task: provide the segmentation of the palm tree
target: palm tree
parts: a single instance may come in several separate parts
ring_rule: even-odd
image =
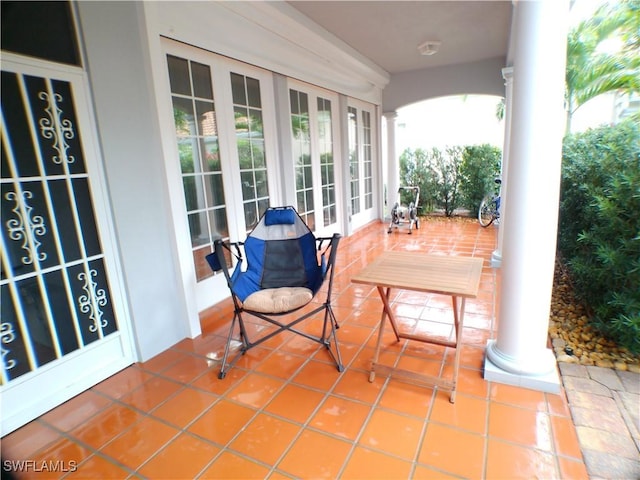
[[[622,0],[617,3],[606,3],[597,10],[593,17],[582,22],[568,34],[567,44],[566,97],[567,120],[565,133],[570,133],[571,119],[576,110],[589,100],[601,94],[614,91],[629,93],[640,91],[640,35],[638,25],[640,25],[640,4],[635,0]],[[604,40],[618,36],[623,43],[619,52],[613,53],[601,52],[599,48]]]
[[[505,114],[506,102],[504,97],[502,97],[499,101],[496,106],[495,114],[498,121],[502,121],[504,118]]]

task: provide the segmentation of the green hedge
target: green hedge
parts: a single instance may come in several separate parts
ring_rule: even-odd
[[[485,195],[499,191],[499,187],[496,186],[495,180],[500,174],[501,156],[502,158],[501,149],[488,144],[465,146],[462,153],[462,163],[460,169],[462,200],[462,206],[473,212],[477,212]]]
[[[634,122],[628,121],[612,127],[602,127],[566,137],[563,146],[562,180],[558,242],[559,249],[570,270],[577,294],[593,311],[592,324],[619,345],[627,348],[634,353],[640,353],[640,130]]]
[[[429,212],[439,208],[443,210],[446,216],[451,216],[458,207],[466,207],[475,216],[483,197],[488,193],[494,193],[496,189],[494,179],[500,174],[501,150],[488,144],[483,145],[446,147],[444,151],[434,148],[428,151],[419,148],[415,150],[407,149],[400,155],[400,181],[403,186],[420,186],[420,206],[419,213]],[[408,203],[410,197],[402,198],[404,203]]]

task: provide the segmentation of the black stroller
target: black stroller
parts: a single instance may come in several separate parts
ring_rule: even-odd
[[[417,229],[419,228],[419,219],[417,213],[419,198],[419,186],[412,186],[410,187],[400,187],[398,190],[398,198],[391,211],[391,221],[387,233],[391,233],[394,227],[397,228],[409,228],[409,234],[411,234],[414,227]],[[408,206],[403,205],[403,193],[412,195],[413,199]]]

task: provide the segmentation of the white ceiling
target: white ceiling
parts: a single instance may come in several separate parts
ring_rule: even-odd
[[[438,1],[398,1],[394,0],[378,1],[303,1],[288,1],[293,7],[391,74],[447,65],[479,61],[490,58],[508,56],[512,9],[511,0],[491,1],[464,1],[460,0]],[[431,56],[421,56],[416,47],[428,40],[442,41],[439,52]]]

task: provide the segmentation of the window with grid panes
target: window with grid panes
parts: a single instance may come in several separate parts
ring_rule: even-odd
[[[219,141],[210,67],[190,60],[167,55],[172,98],[174,119],[186,207],[197,280],[200,281],[213,275],[205,260],[207,254],[213,251],[213,241],[219,238],[227,239],[229,235],[219,148]]]
[[[292,142],[295,176],[297,210],[299,214],[311,230],[315,230],[315,226],[312,165],[310,119],[308,97],[306,93],[291,89],[290,96]]]
[[[266,161],[262,106],[259,80],[235,73],[230,73],[235,121],[235,131],[239,164],[245,223],[248,232],[257,224],[261,215],[265,212],[269,205],[269,191],[267,177],[267,165]]]
[[[334,167],[333,144],[331,108],[331,100],[318,97],[317,102],[318,132],[318,144],[320,160],[322,192],[323,212],[323,218],[324,226],[332,225],[337,222],[336,189]]]
[[[372,138],[371,115],[369,111],[362,111],[363,136],[362,140],[363,152],[363,170],[364,193],[365,209],[369,209],[373,207],[373,172],[372,168],[373,164],[372,151]]]
[[[350,183],[351,215],[360,213],[360,171],[358,145],[358,122],[357,109],[353,107],[348,107],[348,151],[349,161]]]

